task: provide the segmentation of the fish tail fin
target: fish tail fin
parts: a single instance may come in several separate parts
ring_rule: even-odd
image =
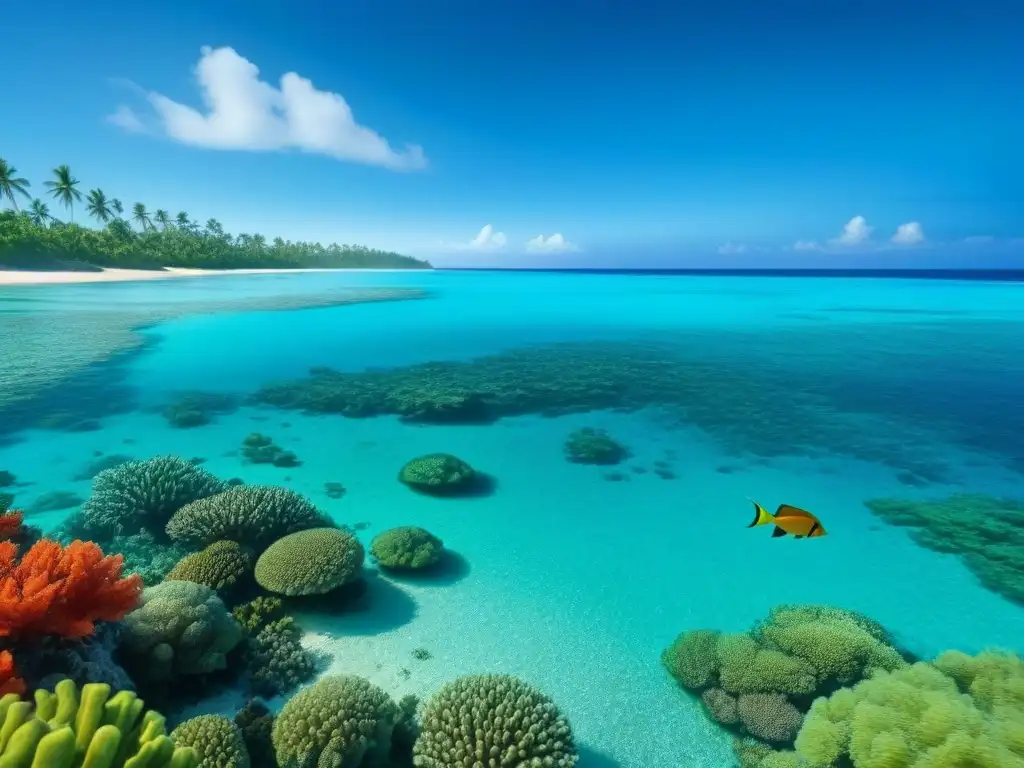
[[[775,517],[755,501],[751,499],[749,499],[755,508],[755,518],[747,527],[753,527],[774,522]]]

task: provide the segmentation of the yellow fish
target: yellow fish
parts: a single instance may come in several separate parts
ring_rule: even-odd
[[[751,500],[755,508],[755,519],[748,527],[770,524],[776,525],[771,537],[781,537],[791,533],[795,538],[816,537],[823,536],[827,533],[816,516],[805,510],[786,504],[781,504],[773,515],[755,501]]]

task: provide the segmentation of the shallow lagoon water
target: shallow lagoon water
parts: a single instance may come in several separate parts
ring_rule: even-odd
[[[1024,413],[1011,394],[1024,388],[1024,287],[1012,284],[915,280],[672,277],[438,272],[224,277],[145,284],[11,289],[0,294],[0,303],[12,308],[29,291],[53,313],[122,302],[193,301],[281,292],[300,294],[337,286],[426,288],[429,299],[294,311],[188,315],[143,331],[151,342],[107,373],[134,395],[131,409],[101,419],[101,430],[86,432],[26,431],[0,450],[0,466],[30,484],[17,489],[19,507],[54,489],[88,494],[89,482],[72,480],[97,451],[143,458],[167,453],[203,457],[216,475],[288,486],[307,495],[340,522],[370,524],[358,534],[366,544],[378,530],[407,523],[429,528],[459,555],[461,568],[438,582],[370,575],[368,610],[335,616],[300,614],[307,644],[329,657],[329,670],[362,674],[394,694],[428,694],[459,674],[494,671],[516,673],[552,696],[569,718],[582,747],[581,768],[731,764],[730,741],[664,671],[658,656],[678,632],[703,626],[741,632],[779,602],[826,603],[861,611],[884,623],[908,650],[925,658],[949,647],[974,652],[993,645],[1024,652],[1024,609],[983,588],[957,557],[929,551],[867,512],[863,500],[885,496],[921,498],[965,491],[1020,497]],[[556,342],[646,343],[653,339],[700,351],[701,359],[759,376],[791,377],[794,403],[804,387],[828,394],[830,407],[856,444],[887,441],[899,459],[920,454],[922,435],[934,434],[925,448],[951,469],[947,478],[908,486],[898,467],[835,453],[832,437],[792,455],[758,456],[656,404],[637,411],[514,416],[486,425],[410,425],[390,415],[362,420],[248,405],[196,429],[176,429],[146,408],[190,389],[248,394],[271,382],[302,378],[313,365],[349,371],[476,357]],[[396,481],[397,469],[412,456],[433,451],[452,452],[498,479],[493,496],[454,500],[416,496]],[[746,530],[751,514],[748,495],[767,505],[794,503],[819,513],[831,535],[811,541],[772,540],[767,530]],[[599,467],[570,464],[561,453],[565,436],[580,425],[605,428],[634,452],[615,482]],[[294,469],[244,464],[236,453],[242,438],[252,430],[265,433],[304,462]],[[660,461],[671,465],[675,478],[631,471]],[[238,703],[224,696],[196,707],[231,711]],[[344,499],[327,498],[324,482],[344,483]],[[60,520],[60,511],[32,521],[47,526]],[[428,648],[431,659],[414,659],[415,648]]]

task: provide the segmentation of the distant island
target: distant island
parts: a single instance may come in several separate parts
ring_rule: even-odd
[[[30,181],[18,177],[16,169],[0,157],[0,201],[6,199],[12,208],[0,211],[0,269],[29,270],[94,270],[105,269],[157,270],[167,268],[214,270],[255,269],[431,269],[429,262],[392,252],[359,246],[285,241],[279,237],[269,242],[261,235],[229,235],[215,218],[201,226],[182,211],[173,216],[160,208],[151,214],[143,203],[135,202],[128,217],[121,201],[96,188],[83,195],[67,164],[54,168],[52,179],[45,182],[46,194],[68,211],[69,221],[58,221],[45,201],[29,194]],[[75,204],[84,204],[85,213],[99,225],[99,229],[74,224]],[[23,210],[18,206],[19,197],[28,204]]]

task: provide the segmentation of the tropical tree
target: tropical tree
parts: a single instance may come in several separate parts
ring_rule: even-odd
[[[133,205],[132,214],[132,220],[139,224],[141,230],[145,231],[152,228],[153,224],[144,204],[139,202],[138,202]]]
[[[187,212],[181,211],[176,214],[175,220],[176,224],[179,228],[184,230],[189,228],[190,220]]]
[[[205,227],[207,233],[216,237],[222,237],[224,233],[223,227],[220,222],[212,218],[207,220]]]
[[[40,227],[46,227],[52,219],[47,204],[38,198],[34,198],[28,211],[28,216],[34,225]]]
[[[105,224],[110,221],[113,216],[111,208],[111,203],[106,197],[104,192],[98,188],[90,191],[86,200],[87,209],[88,213],[102,223]]]
[[[71,220],[73,222],[73,203],[82,199],[81,192],[76,188],[80,181],[73,176],[68,165],[62,164],[53,170],[54,180],[45,182],[45,186],[49,187],[51,196],[68,208]]]
[[[111,208],[117,217],[121,217],[124,213],[124,207],[122,203],[118,198],[111,199]]]
[[[30,185],[27,179],[17,177],[17,169],[7,163],[4,159],[0,158],[0,200],[5,197],[9,200],[15,211],[19,211],[15,195],[19,194],[23,196],[27,199],[31,197],[27,189]]]
[[[167,211],[163,209],[158,209],[154,216],[155,221],[160,225],[162,229],[166,230],[172,221]]]

